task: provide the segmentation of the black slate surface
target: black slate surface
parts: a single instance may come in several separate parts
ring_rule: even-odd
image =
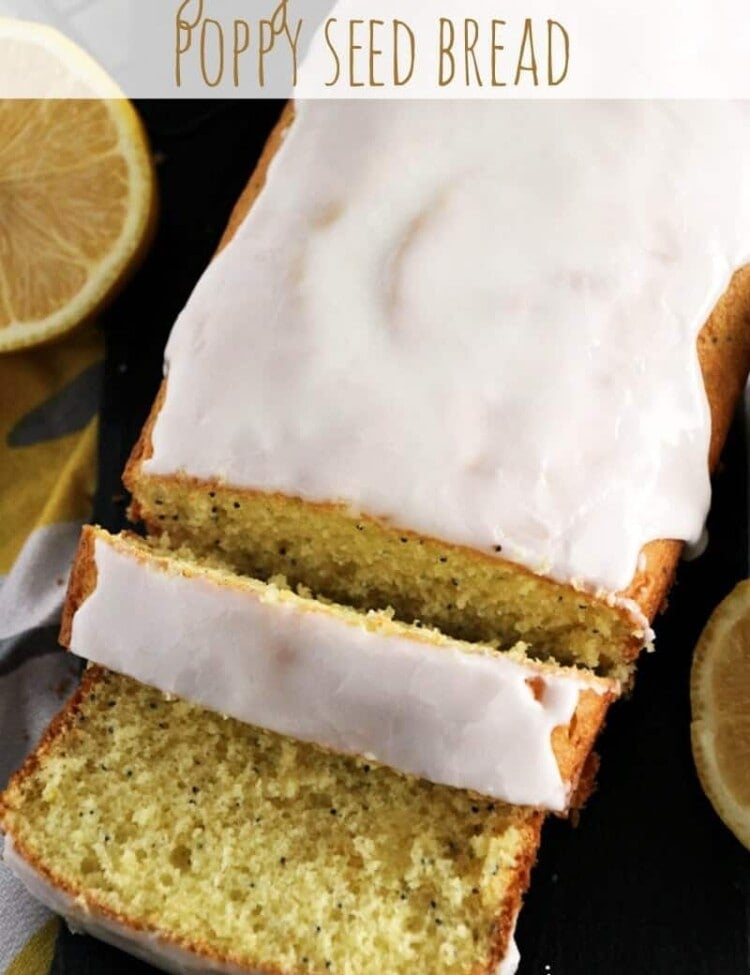
[[[599,749],[602,759],[598,789],[575,827],[550,819],[517,932],[522,961],[519,975],[747,975],[750,971],[750,856],[721,824],[700,791],[690,755],[688,682],[691,650],[712,608],[747,571],[747,490],[744,429],[737,419],[716,481],[708,551],[699,561],[683,565],[666,614],[657,621],[658,652],[643,659],[633,698],[613,709]],[[140,104],[159,163],[162,210],[158,236],[147,262],[103,319],[107,342],[101,433],[101,479],[95,518],[111,530],[124,525],[125,500],[119,475],[148,410],[160,378],[163,347],[173,321],[216,246],[231,209],[251,171],[281,105],[270,102],[144,103]],[[56,975],[141,975],[153,969],[96,941],[62,931],[52,972]]]

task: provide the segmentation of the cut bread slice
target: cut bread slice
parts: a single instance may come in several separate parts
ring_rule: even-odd
[[[618,683],[568,668],[530,661],[521,645],[508,652],[446,638],[436,631],[396,622],[385,613],[365,613],[301,596],[285,588],[236,575],[152,545],[132,534],[116,536],[89,526],[84,531],[71,578],[60,641],[78,655],[150,685],[241,720],[341,752],[361,755],[405,772],[509,802],[564,812],[570,805],[608,707],[619,691]]]
[[[479,803],[467,793],[437,786],[270,734],[163,695],[129,679],[90,666],[80,688],[0,799],[0,826],[5,833],[5,860],[36,896],[81,928],[171,971],[254,973],[265,975],[486,975],[513,970],[512,933],[537,847],[543,814],[495,803]]]
[[[199,284],[169,340],[166,378],[126,471],[134,518],[208,553],[219,547],[238,571],[266,580],[278,572],[328,598],[364,609],[393,608],[397,616],[466,640],[531,644],[536,654],[626,677],[673,580],[684,536],[641,532],[656,506],[670,514],[683,509],[672,496],[694,492],[701,521],[708,492],[706,458],[714,467],[750,365],[750,268],[739,271],[716,304],[734,261],[743,152],[722,147],[747,129],[745,108],[718,113],[661,106],[568,106],[551,117],[543,105],[521,115],[511,106],[358,106],[309,104],[287,109],[227,227],[223,250]],[[603,563],[622,556],[624,536],[638,535],[629,578],[612,587],[577,569],[582,544],[575,532],[624,483],[626,516],[603,519],[586,544]],[[544,559],[521,558],[513,531],[555,539],[570,564],[565,579],[550,572]],[[725,166],[721,199],[685,227],[683,199],[696,197],[713,164]],[[497,225],[471,224],[497,187],[513,187]],[[682,161],[668,192],[651,180],[660,159]],[[627,130],[654,155],[647,166],[640,154],[611,153]],[[550,449],[519,475],[518,453],[544,438]],[[536,327],[529,368],[512,371],[519,349]],[[444,293],[462,309],[448,323],[431,296]],[[496,312],[493,327],[480,332],[467,309]],[[588,236],[599,212],[608,212],[602,247]],[[503,486],[519,477],[516,507],[500,503]],[[700,444],[685,467],[671,454],[676,445]],[[540,496],[560,519],[557,532],[534,506]],[[688,321],[665,352],[656,348],[675,323]],[[617,406],[608,392],[627,375],[633,379]],[[637,422],[624,439],[621,420],[634,403]],[[705,261],[713,246],[697,229],[702,219],[722,261]],[[464,242],[483,251],[466,259],[455,239],[468,230]],[[546,350],[549,372],[541,379],[532,362]],[[518,253],[523,253],[527,278],[511,278]],[[526,380],[509,402],[505,392],[516,373]],[[621,207],[627,201],[614,239],[610,206]],[[365,149],[374,138],[382,148],[378,167]],[[650,375],[649,396],[640,396],[638,382]],[[688,412],[701,430],[680,428]],[[628,248],[625,264],[614,256],[621,243]],[[532,226],[551,244],[542,251]],[[630,268],[624,299],[621,266]],[[406,306],[417,280],[425,286]],[[568,309],[568,333],[557,327]]]

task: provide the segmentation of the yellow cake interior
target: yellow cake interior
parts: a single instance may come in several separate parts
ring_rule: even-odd
[[[50,879],[125,920],[136,917],[181,943],[206,942],[218,955],[271,969],[365,975],[380,975],[464,975],[481,964],[496,964],[499,918],[506,924],[537,843],[539,815],[410,778],[358,760],[335,756],[171,699],[128,679],[92,667],[85,678],[81,703],[4,795],[0,818],[23,855],[44,866]]]
[[[162,534],[165,545],[189,545],[193,552],[219,560],[231,570],[264,580],[281,573],[292,587],[304,584],[313,594],[361,609],[392,609],[397,618],[437,628],[450,637],[508,647],[520,641],[529,644],[532,656],[592,668],[599,674],[627,679],[642,639],[634,636],[635,624],[622,610],[497,558],[383,526],[371,519],[354,517],[335,508],[315,506],[284,497],[237,491],[224,486],[209,487],[177,478],[160,480],[138,475],[135,484],[137,502],[133,514],[143,518],[154,535]]]
[[[263,582],[253,576],[237,574],[223,551],[217,548],[200,551],[186,542],[179,544],[166,533],[160,536],[143,538],[131,532],[113,535],[100,528],[87,527],[85,531],[131,558],[142,559],[152,565],[159,564],[169,573],[197,576],[230,588],[236,588],[238,584],[246,591],[264,599],[293,605],[301,612],[329,613],[340,621],[357,628],[362,627],[372,632],[413,640],[417,639],[436,646],[458,647],[465,653],[485,653],[500,652],[506,657],[525,664],[543,664],[548,673],[572,673],[554,661],[540,661],[531,652],[531,648],[522,642],[505,647],[496,640],[491,643],[475,643],[448,636],[438,629],[421,624],[407,624],[395,617],[392,610],[375,609],[361,610],[335,602],[323,596],[313,597],[308,588],[300,583],[293,587],[284,575],[274,574]],[[576,668],[581,675],[588,675],[588,670]]]

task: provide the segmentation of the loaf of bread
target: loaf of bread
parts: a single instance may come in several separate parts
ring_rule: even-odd
[[[307,104],[286,110],[230,222],[219,254],[196,289],[169,342],[166,379],[126,471],[134,517],[198,551],[220,550],[237,571],[265,580],[277,572],[320,595],[364,610],[392,607],[399,619],[421,622],[467,641],[531,644],[535,654],[626,678],[672,581],[684,540],[698,540],[708,501],[708,469],[715,464],[750,364],[750,270],[727,274],[747,253],[737,229],[745,155],[722,147],[749,130],[748,107],[611,103],[472,103]]]
[[[166,376],[124,477],[149,538],[86,529],[71,582],[62,639],[75,652],[122,675],[91,666],[78,693],[0,800],[8,863],[40,898],[76,924],[170,970],[299,975],[504,975],[516,969],[512,933],[547,809],[562,812],[591,790],[593,740],[666,598],[683,545],[699,542],[710,498],[710,478],[750,366],[750,271],[747,267],[745,161],[750,155],[750,103],[477,102],[310,102],[286,109],[229,223],[221,248],[176,324],[166,354]]]

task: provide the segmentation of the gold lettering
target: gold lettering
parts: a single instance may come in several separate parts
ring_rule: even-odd
[[[265,59],[267,54],[273,49],[274,43],[274,36],[273,23],[268,20],[260,20],[259,25],[258,77],[260,86],[264,88],[265,82]]]
[[[247,51],[250,41],[250,26],[245,20],[234,20],[233,68],[233,77],[234,87],[239,87],[240,82],[239,71],[239,61],[242,54]]]
[[[414,73],[416,44],[414,34],[410,27],[405,22],[395,19],[393,23],[393,64],[394,82],[395,86],[402,86],[408,83]],[[409,67],[406,75],[399,75],[399,53],[400,49],[399,40],[399,35],[405,31],[405,39],[408,40],[409,48]]]
[[[366,22],[360,19],[354,19],[349,21],[349,83],[350,87],[364,87],[365,82],[357,81],[354,75],[355,55],[355,51],[360,51],[363,49],[361,44],[355,43],[355,37],[356,29]]]
[[[455,39],[455,29],[452,21],[446,18],[440,18],[439,25],[439,63],[438,82],[441,87],[449,85],[453,80],[456,68],[455,63],[455,58],[452,50]],[[446,57],[449,67],[449,74],[444,73],[444,68]]]
[[[492,87],[504,87],[507,83],[499,79],[498,58],[498,53],[504,50],[504,45],[499,43],[499,35],[502,27],[505,27],[507,21],[493,19],[491,23],[491,65]]]
[[[382,49],[375,47],[375,27],[384,27],[384,21],[380,20],[370,20],[369,25],[369,83],[371,87],[384,87],[384,82],[375,80],[375,63],[376,57],[382,56],[383,52]]]
[[[538,81],[537,62],[534,47],[532,23],[531,19],[527,18],[524,25],[524,29],[514,83],[514,85],[518,85],[520,81],[522,71],[532,71],[534,87],[538,85]],[[528,48],[530,55],[530,64],[524,64],[524,57]]]
[[[341,71],[340,61],[335,47],[329,32],[331,27],[337,23],[337,18],[333,17],[327,20],[324,27],[324,35],[326,43],[333,57],[335,64],[335,73],[332,79],[326,82],[326,86],[330,87],[336,84],[339,79]]]
[[[177,87],[181,87],[182,81],[182,56],[190,49],[192,42],[192,32],[201,20],[203,15],[203,0],[197,0],[195,18],[191,21],[182,18],[186,10],[195,0],[183,0],[177,12],[176,19],[176,50],[175,75]]]
[[[224,70],[224,35],[222,26],[217,20],[210,18],[206,18],[203,23],[201,33],[201,47],[200,51],[201,71],[204,80],[207,86],[212,87],[216,87],[221,83]],[[208,67],[207,40],[209,32],[208,29],[212,24],[216,32],[218,55],[218,69],[213,79],[209,78]]]
[[[477,85],[481,87],[483,85],[476,58],[475,49],[479,36],[479,23],[474,19],[470,18],[466,18],[464,25],[465,69],[465,83],[468,88],[472,83],[470,76],[469,66],[470,60],[472,64]],[[473,33],[470,38],[470,29],[473,29]]]
[[[564,27],[559,22],[552,20],[547,20],[547,78],[549,86],[555,86],[560,85],[567,75],[569,66],[570,43],[568,34]],[[553,31],[554,27],[559,35],[563,45],[564,63],[556,78],[553,73]]]
[[[281,0],[271,17],[270,23],[273,34],[277,35],[288,30],[288,0]]]
[[[292,35],[287,22],[285,32],[289,41],[292,60],[293,71],[292,84],[297,85],[298,69],[298,44],[303,22],[300,18],[297,23],[296,29],[294,34]]]

